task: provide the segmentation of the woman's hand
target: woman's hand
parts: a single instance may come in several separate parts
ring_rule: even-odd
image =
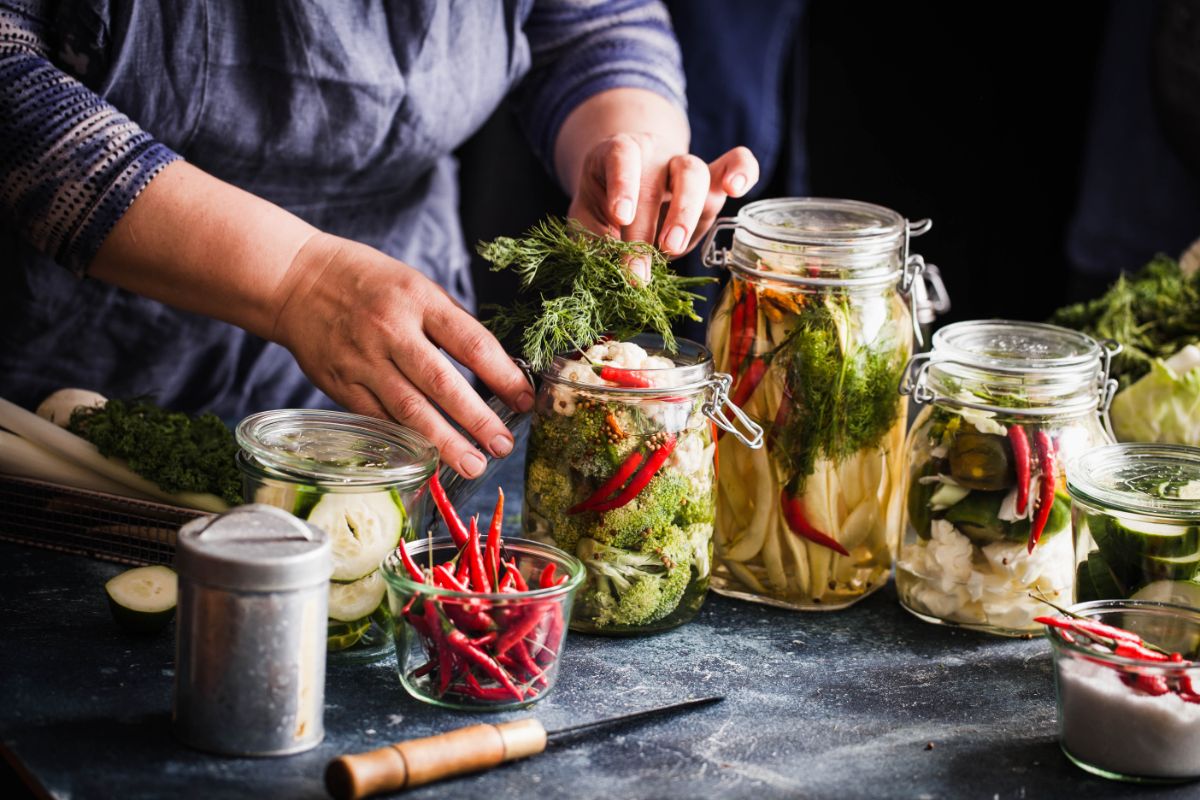
[[[523,412],[533,408],[531,386],[494,337],[442,289],[418,271],[370,247],[324,234],[315,234],[301,247],[281,288],[282,302],[271,338],[289,348],[310,380],[338,403],[356,413],[396,420],[425,434],[437,447],[443,460],[467,478],[481,475],[486,463],[474,446],[448,423],[438,408],[455,420],[493,456],[504,457],[514,448],[511,433],[440,350],[439,346],[482,379],[511,407]]]
[[[758,162],[746,147],[736,147],[708,164],[688,152],[688,127],[681,111],[662,97],[644,90],[617,89],[594,96],[579,106],[565,122],[556,147],[556,161],[573,200],[568,214],[596,233],[608,233],[624,239],[652,242],[670,256],[679,256],[691,250],[701,240],[718,215],[727,197],[742,197],[758,180]],[[630,264],[631,271],[642,280],[649,280],[649,264],[641,259]]]

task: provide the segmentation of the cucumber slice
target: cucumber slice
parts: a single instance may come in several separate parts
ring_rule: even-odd
[[[1075,593],[1076,602],[1107,599],[1124,599],[1128,593],[1117,580],[1107,562],[1099,551],[1091,551],[1084,562],[1079,563]]]
[[[1130,551],[1141,552],[1148,556],[1160,556],[1167,557],[1188,555],[1200,550],[1200,527],[1173,524],[1157,523],[1140,520],[1115,520],[1115,526],[1122,531],[1127,538],[1132,538],[1139,546],[1131,544]]]
[[[1192,581],[1176,581],[1164,580],[1151,583],[1135,592],[1130,599],[1172,603],[1200,609],[1200,584]]]
[[[352,622],[371,615],[382,603],[386,590],[386,583],[378,569],[365,577],[349,583],[330,582],[328,615],[330,619],[345,622]]]
[[[115,622],[124,629],[141,633],[152,633],[163,629],[174,616],[177,603],[178,585],[176,573],[166,566],[148,566],[127,570],[108,581],[105,586],[110,608]]]
[[[396,547],[406,527],[407,518],[395,492],[391,490],[371,493],[324,493],[313,507],[307,518],[308,522],[326,531],[330,535],[334,566],[332,579],[336,581],[355,581],[375,571],[390,551]]]
[[[333,652],[347,649],[357,643],[369,629],[371,624],[371,618],[367,617],[362,619],[349,622],[343,622],[329,621],[327,627],[327,651]]]
[[[930,508],[935,511],[947,509],[955,505],[967,497],[971,490],[961,486],[950,484],[939,484],[930,498]]]
[[[1200,572],[1200,550],[1193,553],[1181,556],[1152,556],[1147,559],[1146,566],[1147,577],[1151,580],[1188,581],[1195,579]]]

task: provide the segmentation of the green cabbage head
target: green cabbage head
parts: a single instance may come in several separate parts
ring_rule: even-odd
[[[1119,441],[1175,443],[1200,446],[1200,348],[1189,344],[1167,360],[1156,359],[1149,373],[1116,395],[1111,406],[1111,416],[1114,432]]]

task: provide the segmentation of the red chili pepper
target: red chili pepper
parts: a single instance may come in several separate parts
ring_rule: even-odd
[[[731,341],[730,350],[731,356],[730,371],[736,375],[739,371],[744,361],[751,353],[757,332],[758,321],[757,316],[757,293],[753,287],[747,285],[741,301],[735,308],[735,315],[731,321]],[[740,308],[740,316],[736,313]]]
[[[657,448],[647,461],[630,480],[628,485],[611,499],[591,506],[590,510],[597,513],[603,513],[626,505],[638,496],[663,465],[675,447],[678,438],[673,434],[669,434],[663,444]]]
[[[470,560],[467,556],[464,550],[460,550],[458,557],[458,561],[455,570],[455,578],[465,586],[469,581],[469,564]]]
[[[497,503],[495,507],[487,535],[485,565],[491,584],[496,586],[499,582],[500,550],[502,545],[501,538],[502,520],[504,508],[504,496],[503,489],[499,487]]]
[[[1128,684],[1137,690],[1153,696],[1161,696],[1169,693],[1171,689],[1165,676],[1157,674],[1149,674],[1139,673],[1135,675],[1123,676]]]
[[[461,549],[467,540],[468,532],[457,513],[451,504],[440,481],[437,470],[435,470],[430,483],[431,493],[438,509],[456,546]]]
[[[483,647],[491,644],[496,641],[498,635],[494,630],[475,638],[470,639],[471,644],[477,647]]]
[[[548,681],[544,674],[544,670],[538,666],[531,656],[524,641],[516,643],[518,644],[512,649],[516,656],[515,660],[526,673],[526,679],[535,681],[544,687],[548,687]]]
[[[524,693],[516,687],[509,675],[497,661],[472,644],[462,632],[449,625],[443,632],[445,641],[462,657],[467,661],[479,667],[487,674],[503,686],[518,700],[524,699]]]
[[[455,576],[445,564],[441,564],[433,568],[433,572],[436,585],[442,588],[460,592],[466,592],[470,591],[469,587]]]
[[[456,684],[451,687],[451,691],[477,699],[488,701],[504,701],[509,699],[510,693],[506,687],[483,687],[472,673],[466,672],[464,684]]]
[[[506,565],[506,571],[507,575],[512,577],[517,590],[521,592],[526,592],[529,588],[524,578],[516,566],[515,560],[510,560]]]
[[[507,593],[515,591],[515,584],[512,573],[506,570],[505,573],[500,579],[497,585],[497,592],[503,593]]]
[[[651,388],[651,382],[646,378],[635,371],[609,366],[594,365],[593,370],[603,380],[615,383],[619,386],[627,388]]]
[[[402,538],[397,545],[397,551],[406,570],[413,581],[417,583],[425,583],[425,577],[423,572],[408,552],[404,541]]]
[[[468,542],[465,549],[468,562],[468,567],[471,578],[471,588],[476,591],[483,592],[490,592],[490,585],[487,578],[480,546],[480,536],[476,517],[472,517],[469,526]]]
[[[494,649],[497,655],[502,655],[532,632],[541,621],[545,608],[540,605],[534,605],[524,610],[523,615],[516,620],[511,621],[509,625],[499,636]]]
[[[1048,433],[1044,430],[1037,430],[1034,436],[1042,474],[1039,501],[1034,520],[1031,526],[1027,550],[1031,554],[1039,541],[1049,517],[1055,498],[1057,477],[1055,473],[1055,461],[1053,443]]]
[[[1042,616],[1034,619],[1038,623],[1065,630],[1074,630],[1095,637],[1095,636],[1142,645],[1146,644],[1141,637],[1134,633],[1123,629],[1101,623],[1096,620],[1067,617],[1056,617]]]
[[[751,397],[765,375],[767,364],[763,358],[754,358],[749,365],[739,381],[730,399],[731,404],[738,407],[743,406]]]
[[[558,648],[562,634],[563,620],[561,607],[556,603],[551,606],[550,619],[547,627],[546,634],[541,643],[540,649],[535,657],[537,662],[544,665],[548,664],[558,657]]]
[[[1113,649],[1115,655],[1138,660],[1157,662],[1169,662],[1169,657],[1149,649],[1143,645],[1124,641],[1115,642]]]
[[[1031,452],[1027,435],[1023,427],[1013,423],[1008,429],[1008,435],[1014,456],[1017,485],[1017,493],[1016,510],[1019,515],[1024,515],[1028,507],[1031,479]]]
[[[607,498],[622,487],[642,462],[644,456],[640,450],[636,450],[630,453],[610,478],[586,499],[568,509],[567,514],[577,514],[590,509]]]
[[[454,667],[453,656],[449,647],[445,646],[445,637],[443,633],[442,620],[437,610],[435,601],[428,599],[425,603],[425,619],[434,652],[429,655],[437,659],[438,665],[439,696],[444,695],[453,677]]]
[[[795,534],[816,544],[831,549],[844,556],[849,556],[849,551],[833,537],[818,530],[808,522],[803,503],[800,499],[789,495],[785,487],[781,492],[780,501],[784,516],[790,530]]]
[[[548,588],[554,584],[554,578],[556,570],[556,564],[550,561],[543,569],[539,578],[539,588]]]

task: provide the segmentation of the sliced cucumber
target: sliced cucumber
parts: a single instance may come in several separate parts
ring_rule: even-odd
[[[1141,520],[1115,520],[1115,526],[1123,531],[1126,536],[1140,540],[1141,547],[1130,547],[1133,552],[1141,551],[1148,556],[1160,556],[1167,557],[1188,555],[1200,550],[1200,527],[1184,525],[1158,523]]]
[[[124,629],[141,633],[151,633],[163,629],[174,616],[178,598],[178,583],[176,573],[166,566],[148,566],[127,570],[108,581],[105,586],[110,608],[115,622]]]
[[[1195,579],[1200,572],[1200,551],[1180,556],[1152,556],[1147,559],[1146,565],[1147,579],[1154,580],[1189,581]]]
[[[330,582],[328,615],[330,619],[345,622],[352,622],[371,615],[382,604],[386,590],[386,583],[380,571],[376,570],[365,577],[349,583]]]
[[[1175,581],[1163,580],[1148,584],[1134,593],[1131,599],[1178,604],[1200,609],[1200,584],[1192,581]]]
[[[930,508],[935,511],[944,510],[955,505],[967,497],[971,490],[962,486],[944,483],[938,485],[930,498]]]
[[[306,518],[310,523],[326,531],[330,535],[334,567],[332,579],[336,581],[355,581],[375,571],[390,551],[396,547],[406,527],[406,515],[394,490],[369,493],[355,493],[343,492],[322,494]]]

